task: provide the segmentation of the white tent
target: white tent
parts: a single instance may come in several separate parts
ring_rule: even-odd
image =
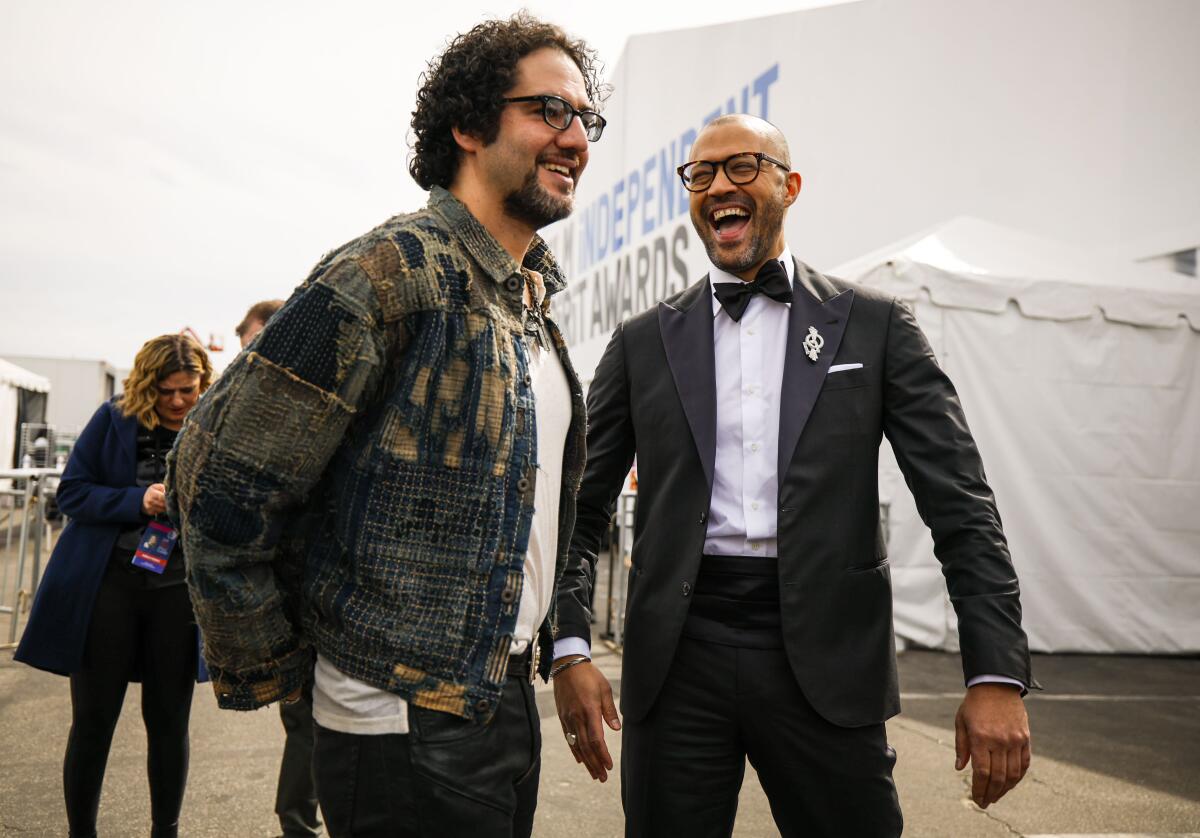
[[[941,362],[956,384],[996,495],[1021,583],[1025,625],[1034,651],[1193,653],[1200,651],[1200,336],[1200,281],[1160,270],[1099,260],[1087,252],[965,217],[843,266],[832,273],[886,290],[911,303]],[[898,635],[923,646],[954,649],[957,629],[929,538],[889,450],[881,458],[881,497],[887,508]]]
[[[51,386],[50,381],[44,377],[36,374],[0,358],[0,468],[7,468],[11,466],[17,439],[17,426],[19,391],[24,390],[39,393],[49,393]]]

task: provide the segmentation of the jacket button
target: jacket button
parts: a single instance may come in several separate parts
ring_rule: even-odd
[[[501,592],[500,597],[501,601],[507,604],[512,602],[515,598],[515,593],[512,589],[506,588]]]
[[[520,277],[516,275],[511,275],[506,279],[505,284],[506,289],[511,292],[515,292],[521,289],[524,283]]]
[[[487,699],[480,699],[476,702],[475,707],[476,711],[480,713],[485,713],[490,710],[491,704]]]
[[[690,582],[684,581],[681,587],[682,595],[685,597],[689,597],[692,590],[692,586]]]
[[[522,493],[527,492],[530,486],[530,481],[526,478],[520,478],[517,484],[518,491]]]
[[[706,512],[702,512],[699,517],[699,522],[703,524],[704,523],[706,522]]]
[[[532,382],[531,375],[527,373],[524,375],[523,382],[527,387],[531,386]]]

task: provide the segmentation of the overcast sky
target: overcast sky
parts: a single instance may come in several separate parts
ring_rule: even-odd
[[[134,0],[104,3],[7,0],[0,11],[0,353],[105,359],[123,369],[146,338],[190,326],[205,339],[214,332],[227,347],[213,359],[222,368],[237,352],[233,329],[251,302],[288,295],[322,254],[394,214],[423,205],[426,196],[407,175],[408,127],[418,75],[449,37],[488,16],[506,16],[522,6],[518,3],[447,0],[422,6],[395,2],[173,2]],[[628,36],[829,4],[828,0],[669,3],[607,2],[526,3],[526,8],[590,40],[612,72]]]

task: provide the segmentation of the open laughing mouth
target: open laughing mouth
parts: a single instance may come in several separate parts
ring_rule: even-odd
[[[741,205],[726,205],[708,212],[707,219],[718,243],[731,243],[739,240],[747,228],[752,216],[751,208]]]

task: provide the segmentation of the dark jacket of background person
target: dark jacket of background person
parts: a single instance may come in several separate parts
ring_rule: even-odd
[[[14,659],[18,661],[62,676],[80,670],[93,606],[115,542],[123,525],[145,523],[151,520],[141,512],[145,488],[136,484],[137,418],[122,414],[115,398],[99,407],[78,439],[67,464],[57,494],[59,507],[71,519],[57,542],[35,596],[31,614]],[[202,657],[196,679],[208,680]]]
[[[538,271],[550,296],[566,284],[543,241],[536,238],[519,266],[453,195],[435,186],[426,209],[394,219],[327,256],[243,354],[238,357],[189,415],[168,461],[168,510],[181,527],[192,597],[220,707],[247,710],[279,700],[302,686],[311,666],[310,640],[341,672],[427,708],[485,722],[497,709],[515,629],[533,509],[536,454],[533,391],[522,342],[524,270]],[[583,394],[557,327],[545,321],[569,382],[573,411],[563,459],[556,580],[562,576],[584,460]],[[554,610],[539,630],[543,675],[548,674]]]

